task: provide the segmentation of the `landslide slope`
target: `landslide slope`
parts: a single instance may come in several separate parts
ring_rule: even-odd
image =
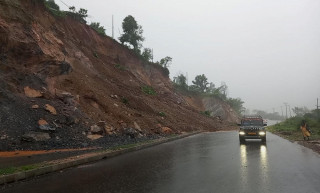
[[[134,53],[111,38],[102,36],[98,34],[88,26],[69,17],[60,17],[54,16],[46,9],[44,5],[33,0],[0,0],[0,138],[0,150],[29,149],[43,149],[96,146],[107,146],[117,141],[129,138],[134,140],[162,134],[177,133],[201,129],[214,130],[220,127],[220,123],[211,118],[201,115],[197,109],[187,103],[180,94],[175,93],[168,77],[164,73],[163,69],[157,65],[144,63]],[[153,89],[157,93],[154,95],[146,94]]]

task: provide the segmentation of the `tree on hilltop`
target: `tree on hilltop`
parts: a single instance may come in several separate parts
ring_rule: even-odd
[[[60,10],[59,6],[56,4],[54,0],[48,0],[44,2],[46,3],[45,4],[50,8],[56,10]]]
[[[202,75],[198,75],[194,78],[196,79],[192,81],[193,85],[192,84],[191,89],[199,92],[202,93],[206,92],[207,88],[208,90],[208,85],[209,83],[207,78],[203,73]]]
[[[159,63],[159,65],[160,65],[165,68],[168,68],[172,62],[172,57],[166,56],[166,57],[161,59]]]
[[[86,23],[86,19],[88,16],[87,11],[88,13],[88,10],[81,8],[80,9],[77,13],[76,10],[76,8],[74,6],[70,6],[72,7],[69,7],[70,12],[69,10],[68,15],[69,15],[75,19],[81,22],[82,23]]]
[[[144,48],[144,51],[142,52],[142,56],[146,61],[151,62],[151,61],[153,58],[152,49],[148,48]]]
[[[143,31],[142,26],[138,25],[138,24],[133,16],[129,15],[123,20],[122,24],[123,32],[124,32],[119,38],[119,39],[122,44],[127,43],[128,43],[133,46],[134,51],[135,51],[140,54],[141,42],[144,41],[144,37],[142,35]]]
[[[189,89],[188,88],[187,80],[186,76],[182,75],[184,74],[179,74],[179,75],[173,78],[173,82],[178,86],[184,89],[185,90]]]

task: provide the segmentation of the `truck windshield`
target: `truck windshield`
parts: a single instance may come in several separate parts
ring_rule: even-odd
[[[252,125],[257,126],[263,126],[263,121],[261,120],[242,120],[242,125],[244,126],[248,126]]]

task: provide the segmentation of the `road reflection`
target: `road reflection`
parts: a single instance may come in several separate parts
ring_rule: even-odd
[[[250,141],[243,144],[241,144],[240,147],[241,172],[242,182],[244,186],[245,190],[252,182],[252,181],[248,182],[248,179],[259,178],[262,183],[262,187],[268,185],[269,181],[268,173],[269,171],[268,160],[268,156],[267,145],[265,144],[261,144],[260,141]]]

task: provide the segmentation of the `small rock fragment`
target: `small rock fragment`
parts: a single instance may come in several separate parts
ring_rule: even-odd
[[[43,96],[41,92],[37,90],[33,89],[28,86],[26,86],[25,88],[24,86],[24,91],[26,96],[32,98],[36,98],[41,97]]]
[[[96,134],[90,134],[86,136],[88,137],[87,138],[91,139],[92,140],[96,140],[104,136]]]
[[[39,128],[44,131],[55,131],[55,128],[54,128],[49,125],[40,125]]]
[[[44,125],[48,125],[48,122],[46,120],[42,119],[41,118],[38,122],[38,124],[39,126]]]
[[[45,109],[51,113],[51,114],[56,115],[57,114],[56,109],[52,106],[48,104],[46,104],[45,107]]]
[[[31,108],[34,109],[38,109],[39,107],[39,105],[32,105]]]
[[[142,132],[141,128],[140,127],[135,121],[134,124],[134,128],[140,132]]]

